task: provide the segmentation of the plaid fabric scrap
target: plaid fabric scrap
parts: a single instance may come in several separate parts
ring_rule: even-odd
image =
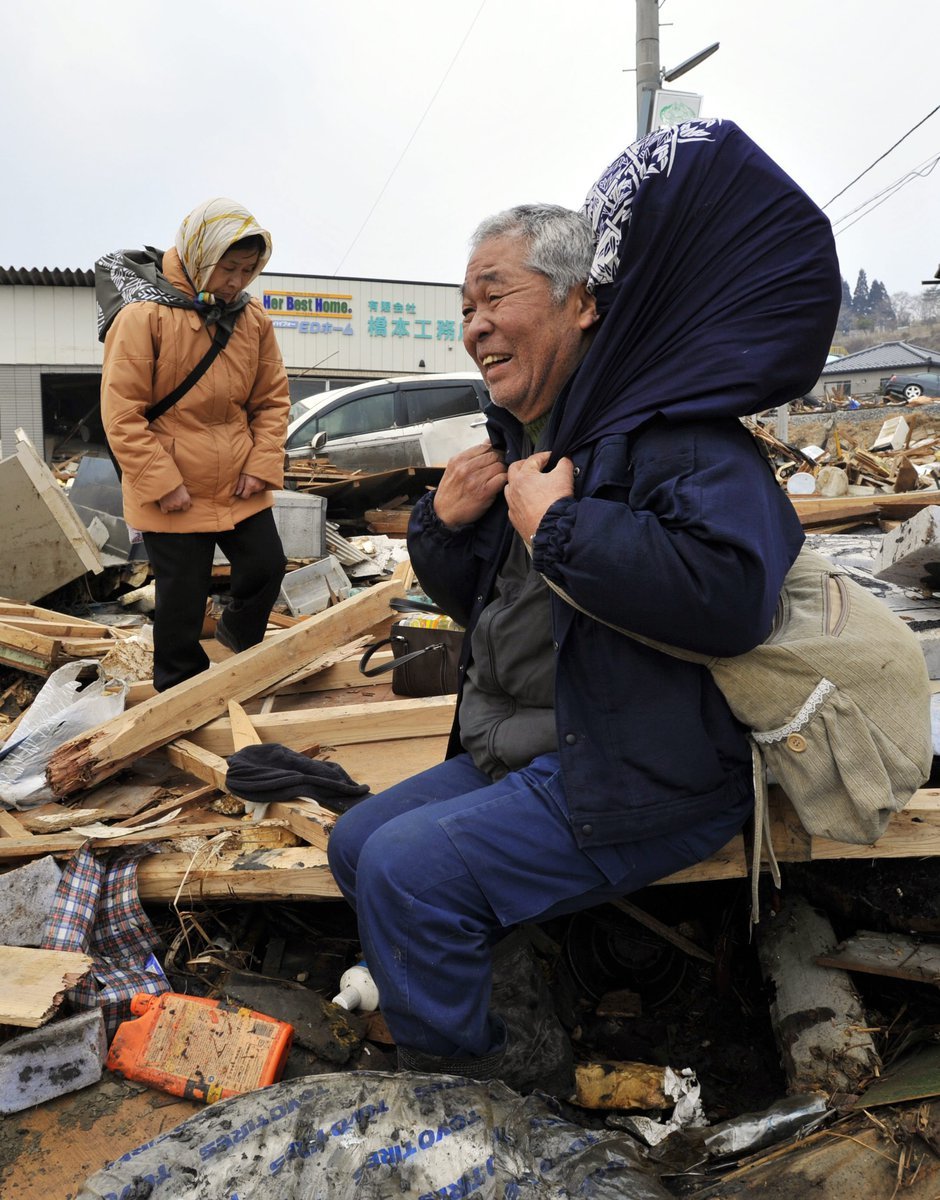
[[[78,850],[66,866],[55,897],[43,940],[43,948],[86,952],[94,959],[93,971],[65,995],[75,1009],[102,1008],[109,1037],[113,1037],[119,1024],[130,1017],[130,999],[139,992],[157,994],[170,990],[166,978],[147,970],[145,965],[160,937],[141,907],[136,886],[137,859],[149,850],[143,848],[107,865],[86,849]]]

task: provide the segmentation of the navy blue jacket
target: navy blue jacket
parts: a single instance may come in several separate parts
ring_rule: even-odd
[[[710,655],[733,656],[757,646],[769,633],[782,582],[804,539],[798,518],[751,435],[734,417],[676,424],[658,418],[631,433],[607,436],[574,452],[576,497],[555,502],[543,517],[534,540],[533,565],[584,608],[607,621],[650,638]],[[561,763],[573,830],[581,847],[628,842],[678,831],[708,819],[750,788],[750,752],[743,732],[706,669],[651,649],[586,616],[552,592],[551,603],[556,664],[555,707]],[[502,496],[474,526],[452,532],[435,517],[432,492],[416,504],[407,537],[412,564],[429,597],[470,630],[489,599],[513,533]],[[490,439],[504,444],[507,462],[521,457],[521,430],[514,418],[490,405]],[[460,752],[455,726],[449,753]]]

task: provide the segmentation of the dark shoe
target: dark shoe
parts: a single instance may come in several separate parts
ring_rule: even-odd
[[[225,628],[221,617],[216,624],[215,635],[215,639],[226,648],[234,653],[239,653],[239,647]]]
[[[483,1056],[446,1057],[433,1055],[398,1045],[397,1050],[398,1070],[430,1074],[448,1074],[483,1081],[502,1077],[499,1070],[506,1052],[502,1049]]]
[[[574,1067],[572,1046],[556,1013],[547,979],[524,931],[517,930],[496,946],[493,957],[493,985],[491,1008],[494,1023],[504,1028],[504,1036],[498,1048],[482,1056],[453,1058],[436,1056],[398,1046],[398,1069],[428,1073],[449,1074],[481,1080],[498,1079],[524,1095],[536,1090],[561,1098],[569,1098],[574,1092]]]
[[[574,1058],[571,1043],[557,1015],[546,975],[524,932],[518,929],[496,946],[493,957],[493,987],[490,1011],[505,1024],[507,1033],[503,1060],[497,1075],[511,1087],[524,1094],[537,1090],[565,1099],[574,1093]]]

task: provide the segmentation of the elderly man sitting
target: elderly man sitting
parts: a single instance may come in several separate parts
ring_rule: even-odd
[[[828,222],[806,196],[733,123],[700,121],[655,134],[627,150],[602,176],[580,214],[553,206],[526,205],[498,214],[477,228],[463,288],[464,340],[489,388],[488,442],[451,459],[437,489],[416,505],[409,532],[411,560],[427,594],[467,629],[457,718],[446,762],[354,807],[338,821],[328,847],[335,878],[358,915],[360,937],[403,1068],[502,1079],[519,1089],[567,1090],[571,1048],[550,1021],[492,1001],[492,962],[507,931],[619,897],[711,855],[738,832],[753,808],[751,761],[746,737],[705,668],[660,653],[612,627],[716,656],[742,654],[767,636],[782,582],[802,543],[800,524],[740,417],[804,393],[824,363],[839,306],[840,277]]]

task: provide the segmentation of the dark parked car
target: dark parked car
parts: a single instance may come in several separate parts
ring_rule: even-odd
[[[898,375],[893,375],[885,386],[883,393],[889,402],[904,403],[917,400],[922,397],[940,398],[940,373],[928,373],[921,373]]]

